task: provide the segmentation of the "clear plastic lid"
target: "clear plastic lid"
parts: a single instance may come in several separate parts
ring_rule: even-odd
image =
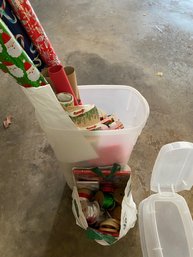
[[[142,202],[139,207],[139,224],[141,244],[143,255],[143,257],[193,257],[193,229],[192,218],[189,209],[185,200],[181,195],[175,194],[174,195],[170,193],[170,196],[159,194],[154,194]]]
[[[170,191],[178,192],[184,190],[190,190],[193,184],[193,143],[180,141],[182,142],[176,142],[165,145],[161,148],[153,168],[151,180],[151,190],[155,192],[172,192]]]
[[[143,257],[193,257],[193,224],[191,214],[187,204],[184,198],[178,194],[172,193],[191,188],[193,183],[193,144],[188,142],[177,142],[169,144],[163,146],[160,151],[157,158],[153,169],[151,181],[151,190],[161,193],[153,194],[141,202],[139,206],[139,224],[141,244],[143,255]]]

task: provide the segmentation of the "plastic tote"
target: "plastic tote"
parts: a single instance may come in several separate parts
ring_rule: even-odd
[[[71,166],[97,166],[110,165],[114,163],[127,164],[132,150],[146,122],[149,115],[149,107],[147,102],[143,96],[134,88],[127,86],[110,85],[80,86],[79,88],[82,102],[85,103],[94,104],[99,108],[103,109],[106,113],[117,115],[123,123],[125,128],[121,130],[103,131],[82,131],[77,128],[67,114],[64,112],[50,86],[49,84],[38,88],[23,88],[23,90],[35,108],[36,116],[39,122],[39,123],[46,135],[48,140],[52,147],[58,160],[61,164],[65,173],[65,178],[69,186],[72,188],[73,182],[71,171]]]
[[[93,131],[88,131],[82,132],[85,137],[95,150],[98,156],[98,158],[91,160],[85,162],[79,163],[79,166],[97,166],[110,165],[113,163],[127,164],[129,158],[137,139],[141,132],[146,122],[149,115],[149,106],[146,100],[137,90],[132,87],[128,86],[116,85],[90,85],[88,86],[80,86],[79,88],[82,102],[85,103],[95,104],[99,108],[103,110],[108,114],[113,114],[117,116],[121,121],[124,125],[124,129],[119,130]]]
[[[193,184],[193,144],[188,142],[176,142],[174,143],[168,144],[162,147],[157,158],[153,169],[151,181],[151,190],[158,193],[152,195],[140,203],[139,210],[139,223],[141,243],[143,254],[144,257],[193,257],[193,223],[190,211],[184,198],[176,193],[185,190],[190,190]]]

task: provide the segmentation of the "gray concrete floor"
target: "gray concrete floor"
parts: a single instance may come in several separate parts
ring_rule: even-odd
[[[129,163],[133,171],[133,191],[134,199],[138,205],[140,201],[149,195],[149,182],[154,161],[161,146],[166,143],[180,140],[193,141],[193,90],[192,86],[193,76],[193,0],[187,0],[152,0],[92,1],[84,0],[64,1],[32,0],[32,4],[38,15],[60,58],[65,65],[73,65],[76,69],[79,84],[123,84],[133,86],[142,93],[149,103],[151,112],[148,122],[135,147]],[[6,76],[1,74],[0,93],[0,121],[8,114],[14,115],[14,122],[7,131],[0,127],[0,257],[68,257],[129,256],[141,257],[138,225],[128,233],[126,237],[111,247],[103,247],[87,239],[83,230],[76,226],[71,211],[71,192],[65,185],[63,174],[46,139],[35,118],[33,108],[14,81]],[[183,193],[193,215],[193,208],[192,201],[193,191]],[[155,76],[156,72],[164,72],[162,77]]]

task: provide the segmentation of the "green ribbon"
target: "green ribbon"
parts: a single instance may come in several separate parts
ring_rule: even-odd
[[[103,193],[104,195],[103,204],[102,202],[102,207],[105,209],[110,209],[114,207],[115,206],[115,202],[113,196],[111,194],[107,193]]]
[[[101,233],[93,229],[89,228],[87,228],[86,233],[87,233],[87,237],[90,239],[95,240],[103,240],[109,244],[110,245],[117,241],[118,240],[114,237],[110,235],[104,234]]]
[[[99,167],[95,167],[91,169],[92,171],[100,177],[105,178],[103,179],[108,180],[112,178],[115,174],[117,172],[121,170],[121,165],[117,163],[116,164],[115,162],[110,170],[110,174],[107,176],[105,176]]]

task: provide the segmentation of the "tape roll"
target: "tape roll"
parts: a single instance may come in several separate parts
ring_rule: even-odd
[[[74,100],[73,95],[72,95],[69,93],[59,93],[55,96],[57,96],[57,98],[61,105],[64,109],[64,110],[68,110],[69,107],[73,107],[74,105]]]

